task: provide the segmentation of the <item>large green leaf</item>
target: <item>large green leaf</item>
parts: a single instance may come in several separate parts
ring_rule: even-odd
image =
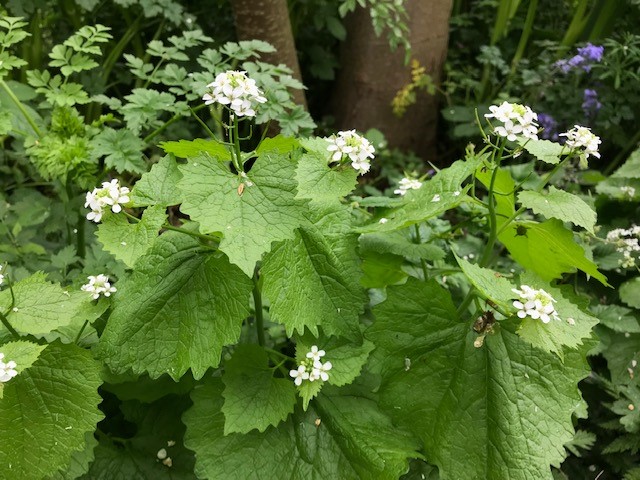
[[[543,215],[547,218],[555,218],[581,226],[591,233],[593,233],[597,218],[596,213],[589,205],[576,195],[555,188],[550,185],[549,192],[545,194],[533,191],[523,191],[519,193],[518,198],[519,202],[525,207],[531,209],[534,213]]]
[[[522,144],[523,148],[539,160],[549,164],[555,164],[559,163],[561,154],[568,154],[569,150],[564,148],[562,145],[548,140],[533,140],[527,139]]]
[[[359,239],[359,250],[363,255],[376,254],[391,254],[403,256],[412,259],[423,259],[431,261],[442,260],[446,255],[445,251],[441,247],[427,243],[415,243],[404,231],[395,231],[397,232],[374,233],[361,235]]]
[[[101,156],[105,156],[105,165],[109,168],[114,169],[120,173],[127,172],[142,174],[148,170],[142,154],[146,144],[136,135],[132,131],[123,128],[117,130],[110,128],[105,128],[91,140],[94,155]]]
[[[465,190],[462,185],[466,178],[471,175],[482,161],[482,157],[470,157],[466,160],[455,161],[450,167],[441,171],[428,181],[424,182],[420,189],[408,191],[404,197],[404,202],[402,206],[385,213],[386,223],[375,223],[361,228],[362,233],[371,233],[392,231],[424,221],[437,216],[459,205],[465,198]]]
[[[577,268],[596,279],[605,285],[608,285],[606,277],[598,271],[595,263],[585,257],[584,249],[574,241],[573,233],[564,227],[561,221],[552,219],[541,223],[527,222],[515,222],[511,224],[499,235],[499,239],[507,248],[513,258],[525,268],[534,272],[547,281],[561,277],[563,273],[574,272]]]
[[[504,168],[498,168],[495,177],[493,187],[495,202],[495,207],[498,223],[499,224],[505,221],[515,213],[515,193],[516,188],[515,183],[510,171]],[[494,172],[482,166],[476,170],[475,177],[489,190],[491,184],[491,180]]]
[[[355,252],[356,239],[354,235],[334,236],[325,236],[314,226],[297,230],[295,238],[275,245],[272,251],[265,257],[261,271],[264,279],[263,292],[270,301],[270,312],[272,320],[284,324],[288,335],[292,335],[295,330],[302,334],[306,327],[317,337],[319,325],[326,334],[353,337],[359,336],[358,319],[367,298],[359,284],[361,274]]]
[[[97,390],[101,383],[99,365],[91,356],[90,352],[73,345],[64,345],[56,342],[48,346],[30,367],[5,384],[4,397],[0,403],[0,478],[20,480],[32,479],[39,480],[56,472],[69,464],[73,453],[85,448],[85,433],[94,431],[102,416],[98,408],[101,398]]]
[[[96,234],[99,240],[103,245],[105,250],[111,253],[119,260],[123,261],[127,266],[132,267],[138,258],[147,252],[153,242],[157,237],[159,231],[166,219],[166,215],[164,206],[155,205],[146,209],[138,223],[130,223],[124,215],[107,215],[99,226]]]
[[[626,304],[632,307],[640,309],[640,277],[635,277],[621,284],[619,291],[620,299]]]
[[[233,480],[286,478],[291,480],[362,479],[396,480],[407,468],[407,457],[417,457],[415,441],[404,431],[395,427],[377,407],[376,402],[363,392],[329,389],[316,400],[316,406],[304,412],[298,411],[286,422],[262,432],[224,435],[225,418],[221,410],[223,404],[221,380],[213,378],[192,392],[193,407],[182,416],[187,428],[184,444],[196,453],[196,474],[201,478]]]
[[[79,479],[84,480],[196,480],[193,473],[194,459],[193,453],[183,446],[184,425],[180,421],[180,416],[190,405],[188,397],[172,395],[148,405],[133,401],[124,402],[122,408],[125,419],[136,426],[136,434],[124,443],[110,440],[105,435],[95,450],[95,458],[88,473]],[[162,450],[166,453],[165,464],[158,458],[158,454]]]
[[[219,142],[212,140],[200,139],[196,139],[191,141],[186,140],[163,142],[160,146],[166,153],[174,155],[181,158],[191,158],[206,152],[213,156],[229,161],[231,160],[229,148]]]
[[[72,454],[69,464],[64,468],[47,478],[47,480],[75,480],[88,472],[90,464],[94,461],[94,448],[98,445],[98,441],[94,438],[94,432],[87,432],[85,435],[85,446],[83,450],[77,451]]]
[[[328,153],[325,148],[325,154],[321,155],[314,152],[307,153],[301,156],[296,171],[296,179],[298,183],[298,191],[297,198],[310,199],[311,203],[323,206],[339,203],[341,199],[353,191],[356,185],[358,172],[349,165],[332,168],[328,165]]]
[[[11,291],[7,288],[0,292],[0,310],[5,311],[9,310],[7,317],[12,326],[19,332],[39,336],[45,335],[58,328],[69,324],[83,307],[92,300],[89,296],[80,294],[63,289],[60,285],[47,281],[45,273],[37,272],[29,277],[16,283],[13,287],[13,293],[15,297],[14,306],[10,309],[12,302]]]
[[[427,459],[438,466],[442,480],[497,478],[515,480],[552,479],[549,464],[561,461],[565,455],[563,444],[573,438],[572,414],[580,404],[581,396],[576,384],[590,372],[582,351],[566,351],[563,364],[558,357],[538,350],[518,337],[513,331],[515,326],[509,322],[494,325],[494,333],[486,336],[483,347],[473,346],[477,335],[471,328],[471,320],[464,322],[459,320],[449,294],[434,281],[423,283],[411,278],[406,285],[388,288],[388,299],[374,309],[376,320],[366,334],[378,347],[374,353],[382,362],[383,383],[380,389],[382,403],[397,423],[410,429],[423,440]]]
[[[201,246],[198,241],[184,234],[169,232],[159,237],[147,254],[138,260],[135,271],[120,283],[114,307],[98,346],[98,353],[115,373],[122,373],[131,368],[135,374],[146,372],[154,379],[167,372],[173,379],[179,379],[190,367],[195,378],[202,378],[207,368],[218,366],[223,346],[238,340],[243,320],[249,315],[248,300],[253,284],[237,267],[230,264],[225,256]]]
[[[182,176],[178,170],[178,166],[175,160],[172,156],[168,155],[159,160],[159,162],[153,165],[150,171],[146,173],[137,181],[132,190],[130,196],[133,203],[136,207],[153,205],[166,206],[176,205],[182,202],[182,198],[177,188],[177,184]]]
[[[295,162],[287,156],[270,151],[260,156],[246,178],[232,173],[220,158],[204,154],[189,159],[189,163],[178,167],[184,176],[178,184],[184,198],[181,210],[200,224],[200,230],[204,233],[220,232],[224,235],[219,248],[227,254],[231,262],[238,266],[251,277],[256,262],[271,249],[271,242],[293,238],[295,228],[305,224],[306,203],[296,199]]]
[[[273,371],[269,366],[269,357],[264,349],[255,345],[239,345],[235,350],[233,356],[225,364],[225,372],[223,378],[225,388],[223,392],[224,402],[222,409],[225,417],[224,434],[237,433],[247,433],[254,429],[262,432],[271,425],[276,426],[294,411],[296,400],[296,391],[293,383],[290,378],[274,378]]]
[[[512,310],[512,300],[518,297],[512,290],[516,287],[508,280],[499,273],[487,268],[483,268],[475,264],[472,264],[456,255],[456,259],[466,277],[481,294],[485,298],[489,299],[507,311]]]

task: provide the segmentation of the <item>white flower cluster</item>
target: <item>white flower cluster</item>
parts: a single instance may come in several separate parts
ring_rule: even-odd
[[[591,132],[589,128],[577,125],[575,125],[574,128],[559,135],[567,137],[565,144],[565,146],[572,150],[577,149],[583,149],[584,161],[580,161],[580,168],[586,169],[588,167],[587,160],[590,155],[600,159],[600,153],[598,152],[599,144],[601,144],[600,138]]]
[[[540,319],[544,324],[548,323],[552,320],[560,320],[557,312],[553,304],[556,302],[551,295],[542,289],[536,290],[527,285],[521,285],[520,290],[516,289],[511,290],[519,296],[520,300],[513,301],[513,306],[518,309],[517,316],[523,319],[528,316],[535,320]]]
[[[84,206],[90,208],[91,212],[87,214],[86,218],[97,223],[101,221],[105,208],[110,208],[113,213],[118,213],[122,211],[122,206],[130,202],[129,194],[130,190],[126,187],[120,187],[118,179],[114,179],[109,182],[103,182],[101,188],[94,188],[94,190],[86,193],[86,201]]]
[[[263,96],[263,92],[257,87],[255,80],[249,78],[244,71],[233,71],[231,70],[218,74],[213,82],[207,85],[210,90],[202,98],[207,106],[208,105],[216,102],[227,106],[239,117],[254,117],[256,113],[255,109],[258,104],[264,103],[268,100]]]
[[[0,382],[4,383],[10,380],[15,377],[19,373],[15,370],[17,366],[16,362],[12,361],[5,362],[3,361],[5,356],[3,353],[0,353]]]
[[[619,261],[622,268],[633,268],[636,264],[637,258],[640,253],[640,226],[634,226],[629,229],[615,229],[610,231],[607,235],[606,240],[612,243],[616,246],[616,251],[623,254],[623,258]]]
[[[112,293],[116,293],[117,289],[111,285],[107,276],[103,274],[100,274],[96,276],[91,276],[87,277],[89,281],[86,285],[82,285],[81,290],[91,293],[93,299],[98,299],[102,295],[108,298]]]
[[[356,133],[355,129],[348,131],[341,131],[325,139],[329,144],[326,149],[332,153],[331,162],[340,162],[346,154],[351,161],[351,166],[361,174],[367,173],[370,168],[370,159],[374,158],[375,149],[367,139]]]
[[[414,189],[420,189],[422,186],[422,182],[416,179],[404,177],[400,180],[398,184],[398,189],[394,190],[394,194],[405,195],[409,190]]]
[[[621,185],[620,190],[624,197],[633,198],[634,198],[636,191],[634,187],[630,186],[622,186]]]
[[[300,386],[305,379],[311,382],[318,380],[327,381],[329,378],[328,371],[330,371],[332,367],[331,362],[322,363],[321,358],[326,355],[324,350],[319,350],[317,346],[311,346],[311,351],[306,354],[306,357],[295,370],[290,370],[290,376],[295,379],[294,381],[295,385]]]
[[[538,118],[537,114],[532,111],[530,107],[511,103],[505,101],[499,106],[493,105],[489,107],[491,113],[485,115],[486,118],[494,118],[503,124],[494,128],[494,133],[511,141],[515,141],[518,135],[524,136],[526,138],[534,140],[538,139],[537,134],[539,127],[537,122]]]

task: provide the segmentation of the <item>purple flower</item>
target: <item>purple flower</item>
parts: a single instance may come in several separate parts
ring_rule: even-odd
[[[541,138],[554,141],[558,141],[558,134],[557,130],[558,126],[558,122],[550,115],[543,113],[538,113],[538,122],[543,129],[541,134]]]
[[[583,57],[587,60],[591,62],[600,62],[602,59],[604,51],[604,46],[597,46],[590,43],[586,43],[588,44],[584,47],[578,48],[578,54]]]
[[[586,116],[588,117],[592,115],[598,111],[603,106],[598,100],[598,94],[596,90],[592,89],[585,89],[584,92],[582,108]]]

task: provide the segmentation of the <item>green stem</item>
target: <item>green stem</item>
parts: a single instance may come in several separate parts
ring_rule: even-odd
[[[3,325],[11,334],[15,339],[19,339],[20,335],[18,333],[12,326],[8,320],[5,314],[1,313],[0,314],[0,321]]]
[[[519,62],[523,55],[531,33],[533,28],[536,13],[538,4],[538,0],[531,0],[528,10],[521,36],[515,53],[512,59],[510,75],[513,75]]]
[[[473,286],[472,286],[469,290],[467,294],[460,305],[459,306],[456,313],[459,318],[466,310],[471,303],[473,299],[475,296],[475,290]]]
[[[420,232],[420,228],[419,224],[415,224],[414,227],[415,235],[414,239],[416,244],[422,244]],[[426,261],[422,258],[420,258],[421,265],[423,273],[424,279],[424,281],[428,281],[429,277]]]
[[[233,123],[233,141],[235,153],[236,160],[234,163],[239,173],[244,172],[244,167],[242,161],[239,132],[239,119],[234,114]]]
[[[152,132],[143,139],[144,144],[148,144],[155,137],[161,133],[172,124],[179,120],[179,119],[183,118],[182,114],[176,114],[161,126]],[[191,109],[191,112],[194,113],[206,107],[204,103]]]
[[[264,350],[270,353],[286,360],[295,360],[295,359],[291,357],[276,350],[268,348],[269,347],[264,347]]]
[[[495,183],[499,169],[502,155],[506,144],[503,142],[494,159],[494,170],[493,170],[489,187],[488,198],[488,204],[490,227],[490,232],[489,237],[481,258],[479,262],[479,266],[483,267],[487,266],[489,260],[497,238],[497,218],[495,209],[496,201],[494,191]]]
[[[90,321],[86,320],[85,321],[82,326],[76,337],[74,341],[74,344],[78,344],[79,340],[80,340],[81,336],[89,322]]]
[[[0,85],[5,91],[10,98],[18,108],[37,136],[41,138],[42,136],[41,132],[39,128],[33,119],[29,114],[24,107],[22,103],[15,95],[8,85],[4,81],[0,79]]]
[[[253,292],[254,305],[255,313],[256,327],[259,345],[264,347],[265,343],[264,323],[262,299],[258,278],[259,277],[258,268],[256,267],[253,278],[253,285],[254,283]]]

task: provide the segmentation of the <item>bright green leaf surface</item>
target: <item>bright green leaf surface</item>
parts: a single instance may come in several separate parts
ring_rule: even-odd
[[[40,271],[31,276],[16,283],[13,287],[15,302],[13,309],[9,311],[7,317],[12,326],[20,332],[40,336],[48,333],[71,322],[83,304],[90,301],[90,297],[72,295],[57,284],[52,283],[46,280],[46,276]],[[0,309],[7,311],[11,305],[11,293],[7,287],[0,292]]]
[[[640,309],[640,277],[635,277],[623,283],[620,287],[619,291],[620,299],[626,304],[632,307]]]
[[[272,320],[284,324],[289,336],[295,331],[303,333],[305,326],[317,337],[319,325],[326,334],[353,337],[359,335],[358,321],[359,315],[363,310],[366,299],[363,289],[359,285],[360,273],[355,252],[356,236],[323,236],[316,227],[298,229],[294,239],[285,241],[274,246],[273,251],[265,257],[261,271],[264,279],[263,293],[271,302],[270,312]]]
[[[496,174],[493,187],[496,208],[495,208],[499,224],[511,217],[515,212],[515,183],[509,170],[503,168],[499,168]],[[493,172],[483,167],[476,169],[476,178],[488,189],[490,188]]]
[[[349,165],[331,169],[327,163],[327,155],[320,155],[312,153],[306,153],[300,158],[296,172],[296,179],[298,183],[298,198],[311,200],[311,205],[317,204],[322,206],[340,203],[340,199],[352,192],[357,183],[357,171]]]
[[[518,297],[512,290],[515,286],[500,274],[490,269],[480,267],[465,260],[456,255],[456,260],[471,283],[484,297],[489,299],[507,311],[512,310],[512,300]]]
[[[533,191],[524,191],[519,193],[518,200],[524,207],[531,209],[534,213],[543,215],[547,218],[554,218],[580,226],[593,234],[596,221],[596,213],[589,205],[576,195],[555,188],[551,185],[547,194],[540,193]]]
[[[621,332],[640,333],[640,325],[638,316],[634,310],[618,305],[603,305],[599,304],[593,306],[590,308],[594,316],[598,318],[601,324],[617,332]]]
[[[225,371],[223,377],[225,388],[223,392],[224,402],[222,409],[225,418],[224,435],[232,433],[247,433],[255,429],[263,433],[268,426],[276,426],[293,412],[296,402],[296,389],[290,378],[274,378],[273,371],[269,366],[269,357],[264,349],[255,345],[239,345],[235,350],[232,358],[225,363]]]
[[[404,204],[398,208],[385,213],[388,222],[381,224],[377,223],[360,228],[363,233],[375,233],[391,231],[406,227],[435,217],[460,204],[465,197],[462,184],[468,176],[475,171],[481,161],[481,157],[472,157],[464,161],[456,161],[449,168],[442,170],[430,180],[426,181],[420,189],[408,191],[404,197]]]
[[[522,145],[526,151],[527,151],[539,160],[549,164],[556,164],[560,162],[560,155],[569,153],[569,151],[559,144],[548,140],[532,140],[526,139]]]
[[[184,234],[169,232],[159,237],[147,254],[138,260],[135,272],[119,283],[113,310],[98,346],[98,353],[115,373],[122,373],[130,369],[135,373],[147,372],[154,379],[167,372],[173,379],[179,379],[190,367],[196,379],[202,378],[207,368],[218,366],[223,346],[237,341],[243,320],[249,315],[248,300],[253,284],[237,267],[230,264],[225,256],[202,248],[196,240]]]
[[[142,154],[146,144],[128,129],[122,129],[116,130],[109,128],[105,128],[96,136],[92,140],[93,153],[98,156],[104,156],[106,166],[114,169],[120,173],[126,172],[139,173],[144,173],[148,170]]]
[[[423,259],[431,261],[440,260],[445,257],[445,251],[440,247],[432,244],[422,243],[421,244],[415,243],[402,232],[388,232],[378,234],[374,233],[361,235],[359,239],[359,250],[364,255],[375,253],[382,254],[388,253],[403,256],[412,259]]]
[[[375,356],[384,360],[381,400],[395,421],[411,430],[423,440],[427,459],[439,467],[441,480],[478,479],[490,478],[515,480],[552,479],[549,464],[561,461],[565,455],[563,445],[573,437],[572,414],[580,404],[581,396],[576,384],[590,372],[582,352],[566,351],[564,364],[555,356],[536,349],[515,335],[509,323],[494,327],[496,333],[485,338],[484,346],[476,348],[473,341],[478,337],[468,322],[460,322],[448,293],[434,281],[424,283],[410,278],[406,285],[388,288],[388,299],[373,310],[377,319],[366,335],[376,344]]]
[[[98,363],[92,358],[90,352],[73,345],[55,343],[46,347],[37,360],[26,370],[4,385],[4,397],[0,402],[0,478],[21,480],[31,479],[38,480],[54,473],[68,465],[74,452],[85,448],[85,433],[94,431],[102,416],[97,405],[102,401],[97,390],[101,382]]]
[[[168,155],[160,159],[158,163],[152,166],[151,170],[143,175],[133,188],[130,196],[133,203],[136,207],[155,205],[168,207],[166,206],[176,205],[182,202],[182,198],[177,188],[177,184],[182,176],[179,172],[177,162],[170,156]]]
[[[507,248],[513,258],[525,268],[534,272],[547,281],[561,277],[563,273],[574,272],[577,268],[596,279],[605,285],[608,285],[605,276],[597,270],[597,266],[591,261],[585,257],[585,253],[582,247],[574,241],[573,233],[565,228],[559,220],[553,219],[541,223],[525,222],[515,222],[511,224],[499,235],[499,239]],[[524,229],[524,235],[519,234],[518,228]]]
[[[612,177],[621,178],[631,178],[636,179],[640,178],[640,149],[633,152],[621,167],[616,170],[612,175]]]
[[[417,457],[414,441],[405,433],[394,426],[386,416],[379,411],[375,402],[359,392],[352,394],[335,389],[317,400],[318,410],[311,408],[305,413],[298,411],[285,423],[269,428],[263,433],[236,434],[224,435],[224,416],[221,411],[222,403],[222,382],[218,379],[212,379],[192,392],[193,407],[182,417],[187,427],[185,445],[196,452],[196,474],[201,478],[236,480],[285,478],[292,480],[360,480],[364,479],[395,480],[407,469],[407,457]]]
[[[77,479],[87,472],[91,463],[94,459],[94,449],[98,444],[93,432],[89,432],[85,434],[85,446],[83,450],[77,451],[72,454],[69,464],[64,468],[47,478],[47,480],[73,480]]]
[[[231,173],[226,164],[217,159],[205,154],[190,159],[188,164],[179,167],[184,178],[178,183],[184,198],[181,210],[200,224],[200,230],[204,233],[220,232],[224,235],[219,248],[227,254],[231,262],[239,266],[247,275],[251,276],[256,262],[271,249],[271,242],[293,238],[295,228],[305,224],[306,207],[304,202],[295,199],[296,187],[294,162],[285,156],[273,153],[266,153],[257,160],[246,179]],[[241,195],[238,188],[242,182],[246,185]],[[247,180],[254,184],[248,187]]]
[[[139,223],[132,223],[123,215],[106,215],[99,226],[96,234],[99,240],[103,245],[105,250],[111,253],[119,260],[123,261],[127,266],[132,267],[137,259],[146,253],[158,235],[159,231],[166,219],[166,215],[164,206],[155,205],[146,209]]]
[[[166,153],[175,155],[176,157],[185,158],[190,158],[198,156],[205,152],[214,157],[218,157],[225,161],[231,161],[230,153],[227,147],[218,142],[213,140],[197,139],[191,141],[184,140],[168,142],[163,142],[160,146]]]

